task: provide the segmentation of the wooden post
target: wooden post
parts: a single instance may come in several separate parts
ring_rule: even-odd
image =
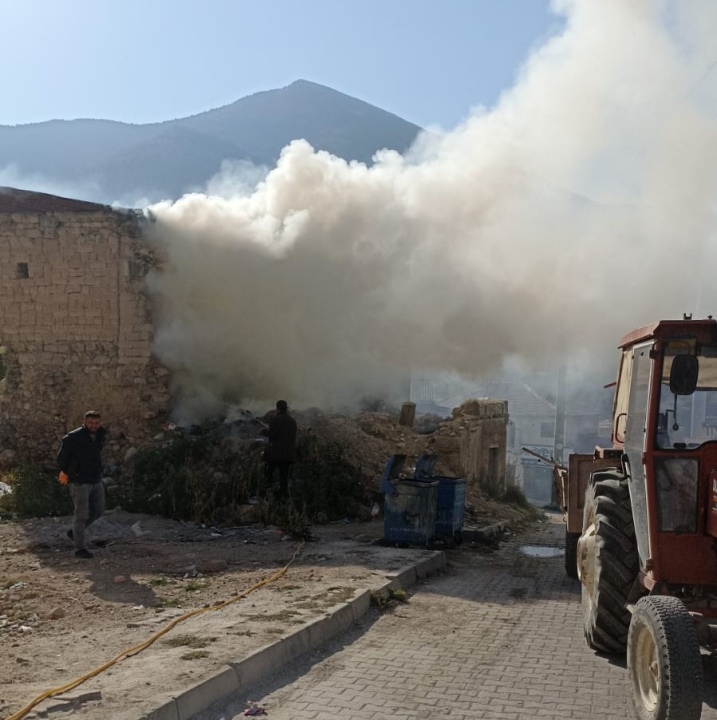
[[[402,426],[413,427],[415,418],[416,404],[412,402],[403,402],[398,421],[398,424]]]

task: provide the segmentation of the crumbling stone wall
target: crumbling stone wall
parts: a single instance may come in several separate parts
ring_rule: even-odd
[[[461,436],[460,453],[460,466],[469,483],[478,483],[493,496],[500,496],[506,491],[506,468],[508,405],[507,401],[493,400],[471,400],[457,409],[464,416],[464,429]]]
[[[437,454],[442,463],[472,484],[477,483],[492,494],[498,496],[504,493],[506,488],[506,467],[508,408],[507,401],[482,399],[468,401],[453,411],[452,422],[442,424],[430,441],[430,449]]]
[[[143,290],[145,272],[153,263],[152,253],[143,242],[138,215],[84,203],[81,210],[3,212],[0,205],[0,350],[4,375],[0,382],[0,450],[12,449],[26,460],[52,460],[60,436],[81,423],[85,409],[99,409],[111,431],[107,456],[109,460],[119,458],[127,445],[142,442],[151,431],[152,421],[161,419],[168,405],[167,372],[154,361],[151,351],[152,328],[147,299]]]

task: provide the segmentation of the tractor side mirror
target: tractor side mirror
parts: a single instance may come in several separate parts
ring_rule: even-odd
[[[693,355],[676,355],[673,359],[670,374],[670,390],[675,395],[690,395],[694,393],[697,385],[699,370],[699,362],[697,357]]]

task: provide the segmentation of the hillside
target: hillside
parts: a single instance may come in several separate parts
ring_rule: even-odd
[[[304,138],[315,147],[345,158],[369,162],[377,150],[388,148],[403,152],[411,145],[420,128],[386,111],[327,87],[300,79],[285,88],[255,93],[228,105],[192,116],[153,124],[136,125],[106,120],[57,120],[18,126],[0,126],[0,169],[11,168],[14,175],[27,180],[27,189],[45,190],[44,184],[93,187],[87,199],[104,202],[133,198],[154,200],[201,188],[219,171],[222,160],[247,160],[260,165],[273,165],[283,147],[293,139]]]

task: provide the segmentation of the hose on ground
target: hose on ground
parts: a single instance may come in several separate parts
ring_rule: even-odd
[[[206,613],[220,610],[246,597],[255,591],[272,583],[284,576],[297,557],[305,543],[301,541],[297,546],[289,562],[281,569],[271,576],[258,582],[237,595],[208,607],[199,608],[188,612],[176,618],[163,628],[152,635],[146,640],[124,651],[97,668],[64,685],[53,688],[40,694],[20,710],[10,716],[5,720],[21,720],[34,708],[42,702],[56,695],[68,692],[105,671],[109,668],[127,658],[135,655],[146,649],[179,624],[193,617]]]

